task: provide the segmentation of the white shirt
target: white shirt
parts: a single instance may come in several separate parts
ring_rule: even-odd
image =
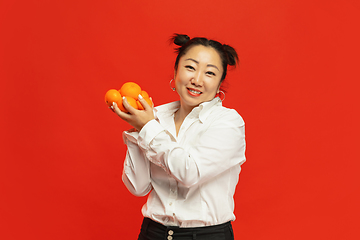
[[[179,101],[159,106],[154,109],[155,119],[148,122],[139,132],[133,131],[127,131],[123,133],[123,138],[128,147],[124,164],[123,181],[131,193],[137,196],[144,196],[150,192],[146,203],[142,208],[142,215],[168,226],[196,227],[213,225],[235,220],[234,212],[234,201],[233,197],[241,169],[241,164],[245,163],[245,137],[244,122],[240,115],[234,110],[223,107],[220,98],[215,98],[211,101],[202,103],[190,112],[182,124],[177,137],[174,119],[174,114],[179,107]]]

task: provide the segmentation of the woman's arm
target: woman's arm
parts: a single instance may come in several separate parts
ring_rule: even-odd
[[[212,122],[211,126],[204,132],[190,148],[185,149],[178,144],[172,135],[163,128],[154,118],[152,108],[144,100],[139,98],[146,111],[139,111],[133,108],[124,100],[124,106],[129,110],[130,114],[122,113],[115,104],[114,111],[124,120],[136,128],[139,132],[137,139],[137,145],[141,148],[147,159],[153,163],[161,167],[185,186],[191,186],[208,180],[238,164],[245,162],[245,136],[244,123],[240,115],[234,110],[228,110],[223,114],[221,118],[217,116],[216,120]]]
[[[127,150],[126,157],[124,163],[124,168],[122,178],[123,182],[130,192],[136,196],[144,196],[151,191],[152,188],[150,176],[150,163],[145,157],[141,150],[138,146],[136,141],[138,133],[136,132],[124,132],[123,137],[124,141],[127,146]]]
[[[244,123],[241,117],[233,109],[219,118],[212,122],[205,132],[203,132],[189,148],[185,149],[178,144],[171,134],[164,130],[160,124],[155,120],[148,122],[139,133],[138,144],[143,150],[147,158],[153,163],[163,168],[170,174],[180,182],[187,187],[204,182],[208,180],[238,164],[242,164],[245,160],[245,136]]]

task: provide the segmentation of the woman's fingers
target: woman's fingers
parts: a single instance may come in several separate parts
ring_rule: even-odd
[[[138,99],[139,101],[142,105],[145,111],[147,111],[152,110],[152,106],[150,106],[146,100],[142,97],[143,96],[139,94]]]
[[[152,104],[150,107],[149,102],[147,102],[139,93],[138,100],[142,105],[145,111],[152,111],[152,110],[154,106],[153,105],[152,99],[150,98]],[[133,115],[137,113],[137,109],[130,105],[125,96],[123,99],[122,103],[124,107],[129,113]],[[125,113],[120,110],[115,102],[113,102],[113,105],[109,107],[110,109],[118,115],[122,117],[123,117],[127,116],[121,113]]]
[[[127,109],[128,113],[122,112],[119,108],[115,102],[112,107],[115,113],[122,119],[127,122],[134,127],[139,131],[140,131],[145,124],[153,119],[154,119],[153,109],[152,108],[149,104],[143,97],[139,97],[138,99],[143,106],[145,110],[138,110],[129,104],[129,103],[125,97],[124,96],[122,103],[125,109]]]
[[[113,111],[117,114],[119,114],[117,113],[122,111],[120,110],[115,102],[113,102],[113,105],[111,107]]]
[[[137,109],[136,109],[132,106],[131,106],[127,100],[127,98],[125,97],[123,97],[123,102],[122,100],[123,105],[128,112],[133,115],[135,114]]]
[[[123,112],[120,110],[115,102],[113,102],[113,111],[121,118],[126,121],[130,120],[129,119],[129,117],[127,113]]]

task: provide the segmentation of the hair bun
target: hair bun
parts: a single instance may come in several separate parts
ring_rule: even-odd
[[[174,36],[170,39],[174,42],[173,43],[179,46],[182,46],[186,44],[190,39],[190,37],[184,34],[174,34]]]
[[[227,55],[228,61],[228,65],[233,66],[237,64],[238,60],[238,56],[236,50],[232,47],[228,45],[224,44],[223,43],[223,48],[225,52]]]

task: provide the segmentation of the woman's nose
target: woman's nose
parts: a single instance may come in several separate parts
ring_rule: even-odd
[[[191,83],[196,86],[202,86],[203,82],[201,77],[200,74],[196,74],[196,76],[195,74],[191,80]]]

